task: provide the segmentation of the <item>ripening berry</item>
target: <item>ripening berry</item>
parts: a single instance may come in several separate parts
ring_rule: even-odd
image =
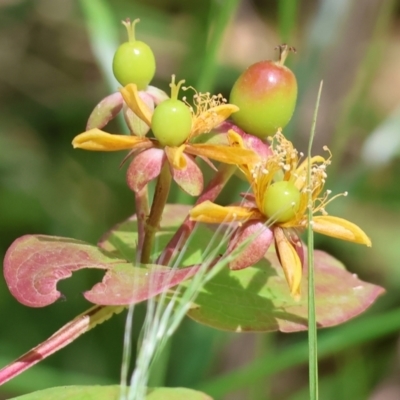
[[[299,209],[301,198],[300,192],[292,182],[284,181],[279,181],[270,185],[265,192],[263,199],[262,212],[274,222],[284,223],[294,218]]]
[[[260,61],[248,67],[236,81],[231,91],[229,102],[239,107],[239,111],[233,114],[232,117],[236,125],[248,133],[259,137],[263,139],[276,133],[278,129],[285,127],[291,118],[295,107],[297,96],[297,82],[293,73],[290,69],[283,65],[286,57],[289,51],[294,51],[294,49],[285,45],[279,46],[280,52],[280,56],[279,61]]]
[[[156,108],[152,117],[152,130],[154,135],[158,140],[162,146],[177,147],[184,143],[188,138],[191,132],[192,124],[192,113],[189,107],[182,101],[178,99],[179,87],[186,81],[182,80],[175,85],[175,77],[173,74],[171,85],[171,98],[160,103]]]
[[[129,18],[125,21],[122,21],[128,32],[129,41],[124,43],[119,46],[114,55],[113,62],[113,72],[115,77],[121,85],[125,86],[130,83],[136,84],[139,90],[144,90],[153,78],[155,73],[156,66],[153,52],[147,44],[141,41],[137,41],[135,38],[135,26],[139,19],[134,20],[131,25]]]

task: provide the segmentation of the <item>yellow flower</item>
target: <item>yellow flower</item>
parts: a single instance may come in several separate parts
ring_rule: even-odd
[[[325,209],[326,205],[339,195],[329,198],[330,190],[323,192],[326,176],[326,168],[330,163],[331,155],[327,158],[316,156],[301,162],[301,155],[279,131],[271,140],[272,155],[260,163],[241,165],[241,169],[250,183],[253,193],[244,195],[245,199],[242,205],[223,207],[210,202],[205,202],[193,208],[190,213],[192,220],[208,223],[225,223],[238,222],[239,226],[233,239],[234,243],[229,245],[227,249],[231,250],[256,232],[260,233],[250,243],[230,268],[236,269],[243,268],[253,264],[263,257],[270,244],[274,239],[276,251],[285,274],[291,293],[295,297],[300,296],[303,256],[302,245],[297,232],[307,228],[307,212],[308,194],[311,190],[313,215],[312,224],[313,231],[344,240],[371,246],[371,241],[358,226],[344,219],[328,215]],[[311,180],[309,189],[307,185],[307,170],[309,163],[311,168]],[[251,263],[247,262],[250,254]]]
[[[141,190],[150,180],[156,178],[165,162],[169,163],[172,176],[179,186],[192,195],[199,195],[203,187],[203,177],[201,171],[194,161],[194,156],[199,156],[209,163],[209,158],[221,162],[231,164],[242,164],[247,161],[257,162],[259,156],[251,150],[240,146],[230,146],[229,143],[236,143],[241,140],[240,135],[232,130],[223,135],[216,135],[219,137],[211,143],[201,143],[199,136],[204,133],[208,133],[223,122],[234,112],[238,110],[236,106],[229,104],[220,96],[211,96],[207,94],[198,94],[194,97],[195,103],[195,110],[190,107],[192,114],[192,127],[188,137],[180,146],[163,146],[154,138],[113,134],[108,133],[99,129],[91,129],[76,136],[72,143],[74,148],[96,151],[108,151],[131,150],[130,155],[135,153],[135,158],[128,169],[127,174],[128,185],[136,192]],[[120,89],[124,102],[144,123],[151,127],[153,112],[141,98],[135,84],[130,84]],[[176,86],[173,79],[172,85]],[[174,127],[170,126],[172,132]]]

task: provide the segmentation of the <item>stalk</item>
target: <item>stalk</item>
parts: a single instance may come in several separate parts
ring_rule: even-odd
[[[158,178],[151,208],[150,214],[144,227],[145,233],[141,256],[141,263],[146,264],[150,263],[151,254],[153,247],[156,232],[158,231],[164,208],[167,201],[170,189],[172,177],[169,168],[169,164],[165,162]]]
[[[44,342],[29,351],[10,364],[0,370],[0,386],[54,353],[63,348],[83,334],[112,317],[113,314],[117,314],[123,311],[124,306],[94,306],[76,317],[71,321],[65,325]]]
[[[181,252],[187,240],[194,228],[195,222],[190,220],[188,215],[182,224],[171,239],[163,252],[158,259],[156,263],[166,265],[168,265],[172,258],[179,252]],[[213,201],[220,193],[235,171],[236,165],[223,164],[197,200],[195,204],[199,204],[207,200]]]

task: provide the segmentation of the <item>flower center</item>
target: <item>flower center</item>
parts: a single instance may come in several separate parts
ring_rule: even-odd
[[[299,209],[301,197],[300,191],[295,186],[293,183],[286,181],[279,181],[268,186],[263,197],[262,211],[264,215],[271,219],[275,222],[284,223],[294,218]]]

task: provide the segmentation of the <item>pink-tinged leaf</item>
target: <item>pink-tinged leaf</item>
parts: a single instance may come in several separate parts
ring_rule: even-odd
[[[237,270],[249,267],[259,262],[264,256],[268,250],[274,239],[273,234],[270,228],[266,227],[264,223],[254,221],[250,221],[238,228],[230,240],[228,248],[228,253],[233,251],[247,240],[249,243],[240,251],[240,255],[231,262],[229,266],[232,270]]]
[[[116,117],[116,116],[121,110],[123,106],[123,100],[122,96],[118,91],[106,97],[102,100],[97,105],[92,112],[89,118],[87,123],[86,130],[90,130],[96,128],[100,129],[107,125],[109,121]]]
[[[21,396],[16,397],[10,400],[89,400],[111,400],[118,399],[121,393],[121,388],[118,384],[111,386],[66,386],[50,388],[42,390]],[[212,398],[201,392],[190,389],[182,388],[148,388],[145,400],[212,400]]]
[[[84,294],[88,301],[102,305],[123,305],[140,302],[156,295],[176,285],[194,275],[199,267],[195,266],[179,269],[173,269],[160,265],[135,266],[130,262],[112,256],[95,246],[82,242],[60,237],[26,235],[16,240],[7,251],[4,262],[4,273],[7,284],[14,297],[23,304],[32,307],[42,307],[51,304],[60,298],[61,294],[56,287],[59,280],[69,278],[74,271],[86,268],[106,269],[107,272],[101,283],[95,285],[92,289]]]
[[[4,275],[10,291],[17,300],[30,307],[41,307],[51,304],[61,297],[61,293],[55,288],[58,281],[70,277],[74,271],[84,268],[93,268],[106,269],[117,263],[125,262],[105,255],[98,247],[72,239],[40,235],[27,235],[16,239],[6,252],[4,263]]]
[[[128,107],[125,104],[124,109],[124,117],[129,129],[132,134],[136,136],[143,137],[147,134],[150,129],[150,127],[141,119]],[[143,91],[139,91],[139,96],[148,107],[151,112],[155,111],[154,110],[154,99],[150,95]]]
[[[134,268],[128,264],[124,264],[115,266],[107,272],[102,282],[95,285],[91,290],[84,293],[84,297],[92,303],[100,305],[122,305],[138,303],[163,292],[177,285],[183,281],[192,277],[198,271],[200,267],[196,266],[179,269],[174,269],[157,265],[149,265]]]
[[[252,267],[236,271],[224,269],[209,282],[205,286],[196,299],[194,307],[189,311],[188,315],[195,320],[206,325],[219,329],[231,331],[265,332],[279,330],[283,332],[291,332],[307,330],[307,296],[303,295],[300,301],[295,301],[291,295],[281,267],[275,252],[269,251],[263,261]],[[381,287],[362,281],[354,274],[348,272],[340,262],[323,251],[315,251],[316,316],[318,328],[328,327],[340,324],[358,315],[367,309],[385,291]],[[305,270],[302,282],[302,293],[307,293],[307,271]]]
[[[178,185],[182,189],[187,193],[192,196],[199,196],[203,189],[203,176],[202,172],[196,163],[193,157],[183,153],[186,160],[186,167],[182,169],[172,168],[171,166],[171,173],[174,180]]]
[[[144,151],[134,157],[127,170],[127,183],[131,190],[137,193],[141,191],[149,182],[159,176],[163,164],[166,158],[163,150],[154,148],[152,148]]]

